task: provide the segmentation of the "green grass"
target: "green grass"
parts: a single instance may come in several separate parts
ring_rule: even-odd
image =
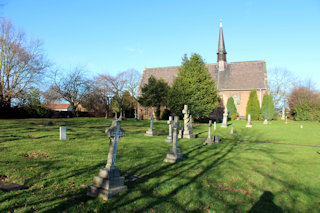
[[[234,135],[229,135],[230,127],[223,129],[219,124],[215,133],[224,139],[219,145],[203,146],[208,130],[207,124],[194,124],[194,131],[200,138],[178,140],[185,160],[174,164],[162,162],[172,145],[164,142],[168,129],[166,121],[155,121],[155,128],[160,136],[148,137],[143,136],[149,125],[149,121],[134,122],[133,120],[122,121],[121,126],[125,131],[125,135],[119,142],[117,160],[117,167],[126,178],[137,174],[144,179],[134,182],[125,181],[129,189],[106,201],[86,197],[86,188],[81,188],[80,184],[91,185],[94,177],[106,163],[109,141],[105,136],[104,131],[112,122],[103,118],[74,118],[72,119],[34,119],[0,120],[0,175],[6,175],[9,181],[30,186],[28,190],[9,192],[0,192],[0,212],[63,212],[136,212],[140,211],[151,212],[247,212],[251,209],[269,212],[280,210],[287,212],[320,212],[320,146],[320,123],[290,121],[287,125],[282,121],[274,121],[269,125],[264,125],[260,122],[253,122],[253,128],[245,128],[246,121],[234,121]],[[59,128],[63,125],[67,126],[68,141],[59,141]],[[50,121],[54,122],[53,126],[46,125]]]

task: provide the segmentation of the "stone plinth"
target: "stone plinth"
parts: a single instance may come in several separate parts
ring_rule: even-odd
[[[183,160],[183,154],[181,153],[179,148],[176,149],[176,153],[173,152],[175,151],[171,148],[169,153],[167,154],[165,160],[164,158],[164,162],[168,162],[173,163]]]

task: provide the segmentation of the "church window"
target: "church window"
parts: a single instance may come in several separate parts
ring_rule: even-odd
[[[237,105],[240,105],[241,100],[240,99],[240,95],[238,93],[237,97],[236,101],[237,99]]]

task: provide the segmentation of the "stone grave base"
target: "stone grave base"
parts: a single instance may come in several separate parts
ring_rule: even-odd
[[[221,127],[222,128],[227,128],[227,124],[223,124],[222,122]]]
[[[95,176],[93,180],[93,185],[90,185],[88,188],[87,196],[94,197],[101,197],[105,200],[127,189],[127,187],[124,183],[124,177],[120,176],[120,171],[117,169],[111,169],[109,170],[105,168],[100,170],[99,175],[100,176]]]
[[[165,142],[172,143],[170,142],[174,142],[173,141],[172,137],[168,136],[167,137],[165,140]]]
[[[252,126],[252,124],[247,124],[246,126],[247,128],[251,128]]]
[[[15,184],[17,183],[4,182],[0,181],[0,190],[7,192],[21,190],[28,189],[29,187],[23,185]]]
[[[203,145],[213,145],[214,143],[212,139],[213,138],[207,138],[205,142],[204,141]]]
[[[144,135],[145,136],[156,136],[156,134],[154,130],[152,129],[148,129]]]
[[[268,124],[268,120],[265,119],[263,123],[264,124]]]
[[[177,148],[177,153],[175,153],[172,151],[172,147],[170,151],[171,152],[169,152],[164,160],[164,162],[168,162],[173,163],[183,160],[183,156],[182,153],[181,153],[179,148]]]
[[[195,135],[193,134],[183,134],[183,138],[189,138],[190,139],[191,138],[195,138]]]

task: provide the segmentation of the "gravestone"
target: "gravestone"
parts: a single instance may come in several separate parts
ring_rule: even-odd
[[[134,121],[135,121],[139,120],[137,118],[137,109],[135,109],[134,114]]]
[[[220,142],[220,140],[219,136],[214,136],[213,144],[214,143],[215,144]]]
[[[252,126],[251,120],[251,116],[252,115],[248,114],[248,120],[246,126],[247,127],[251,128]]]
[[[122,114],[123,114],[122,120],[126,120],[125,111],[124,110]]]
[[[264,124],[268,124],[268,122],[266,118],[263,123]]]
[[[156,134],[153,128],[153,123],[154,119],[153,115],[151,115],[150,120],[150,128],[148,129],[144,135],[145,136],[155,136]]]
[[[216,130],[216,120],[214,123],[214,130]]]
[[[285,109],[283,105],[282,114],[281,120],[285,120]]]
[[[127,187],[124,183],[124,177],[120,176],[120,171],[116,167],[116,157],[119,138],[124,136],[124,131],[120,127],[120,121],[113,119],[112,126],[105,130],[106,136],[110,138],[110,142],[107,163],[105,168],[101,169],[98,176],[95,176],[93,180],[93,185],[88,186],[87,196],[94,197],[101,197],[106,200],[115,195],[127,189]]]
[[[178,134],[178,138],[181,138],[179,139],[183,138],[184,126],[182,126],[181,130],[179,130]]]
[[[208,132],[208,136],[205,142],[204,141],[204,145],[210,145],[214,144],[214,143],[211,136],[212,121],[213,120],[209,120],[209,124],[208,125],[209,127]]]
[[[188,105],[184,105],[184,110],[183,108],[182,112],[184,115],[184,125],[183,134],[183,138],[195,138],[195,136],[192,131],[192,116],[191,118],[190,113],[188,109]]]
[[[230,134],[233,134],[234,132],[234,125],[233,123],[230,131]]]
[[[225,111],[223,115],[223,120],[221,126],[222,128],[226,128],[227,127],[227,123],[228,115],[227,109],[225,109]]]
[[[303,125],[300,125],[300,128],[303,128]]]
[[[66,134],[68,134],[66,132],[67,130],[65,126],[62,126],[59,128],[60,132],[59,130],[60,134],[59,139],[62,140],[66,140],[67,138]]]
[[[169,126],[169,134],[166,139],[165,142],[172,142],[173,140],[173,136],[172,132],[173,134],[173,129],[172,124],[173,126],[173,121],[172,116],[169,116],[169,121],[168,119],[167,123]]]
[[[180,125],[179,121],[179,117],[177,116],[174,117],[173,132],[173,145],[169,152],[164,160],[164,162],[169,162],[174,163],[183,160],[183,156],[178,147],[178,132]]]

